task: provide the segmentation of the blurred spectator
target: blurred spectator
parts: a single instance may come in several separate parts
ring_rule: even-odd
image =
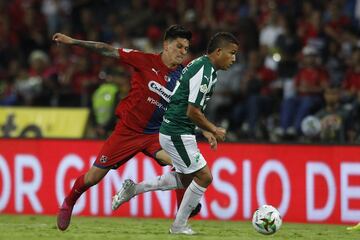
[[[99,80],[95,71],[92,65],[92,62],[89,57],[90,56],[87,52],[82,55],[77,57],[75,61],[67,70],[66,77],[65,75],[64,83],[67,84],[70,90],[69,95],[65,97],[64,102],[65,100],[65,105],[80,106],[90,106],[90,97],[95,87],[99,84]],[[69,102],[66,102],[68,98]]]
[[[347,62],[347,59],[350,59],[353,51],[355,51],[356,46],[359,45],[359,30],[357,30],[354,28],[350,26],[346,26],[348,27],[344,27],[343,32],[342,30],[340,46],[341,47],[340,52],[342,58],[345,63]]]
[[[0,71],[3,74],[0,74],[0,105],[5,105],[10,106],[17,105],[21,104],[17,89],[16,88],[15,80],[17,76],[21,71],[20,66],[20,64],[18,60],[12,59],[7,64],[7,72]]]
[[[350,111],[343,107],[340,102],[340,94],[341,88],[334,86],[328,86],[324,92],[325,106],[319,111],[314,116],[318,117],[321,123],[321,129],[319,139],[320,137],[321,142],[332,143],[345,143],[348,138],[348,136],[352,135],[352,127],[350,115]]]
[[[49,38],[47,34],[47,27],[45,18],[41,11],[39,2],[34,1],[34,3],[27,7],[24,0],[22,7],[23,13],[22,20],[19,31],[20,41],[20,45],[22,50],[26,55],[30,54],[33,50],[37,49],[45,51],[49,48],[50,43]]]
[[[60,29],[61,24],[63,24],[63,21],[70,16],[71,10],[71,1],[69,0],[43,0],[41,8],[42,8],[42,12],[46,17],[47,23],[48,33],[50,36]]]
[[[347,102],[355,100],[360,92],[360,45],[359,45],[352,54],[351,59],[350,57],[349,65],[344,78],[343,82],[343,86],[345,90],[345,94],[346,100]]]
[[[161,43],[162,33],[159,27],[155,26],[156,25],[153,25],[149,26],[146,32],[146,35],[142,38],[138,38],[134,40],[134,44],[136,48],[146,52],[153,53],[160,52],[162,49]]]
[[[298,35],[302,41],[303,46],[309,45],[311,44],[317,46],[319,49],[325,46],[325,36],[324,31],[322,25],[322,12],[314,7],[312,1],[303,1],[304,17],[301,17],[298,21]]]
[[[138,37],[143,36],[145,32],[146,34],[147,26],[152,23],[153,18],[156,18],[156,13],[152,14],[151,10],[147,6],[147,1],[141,0],[134,0],[130,1],[130,6],[127,10],[127,11],[122,14],[121,18],[121,22],[124,26],[125,24],[126,29],[129,34],[130,37]]]
[[[345,77],[343,81],[343,87],[344,91],[343,95],[343,99],[347,106],[351,107],[352,112],[351,119],[353,119],[352,123],[354,132],[350,132],[348,142],[355,142],[360,143],[360,45],[355,48],[350,59],[348,68],[346,72]]]
[[[324,30],[327,35],[334,40],[338,42],[341,42],[342,38],[343,30],[345,27],[350,25],[350,19],[342,12],[343,6],[344,1],[332,0],[331,0],[326,3],[326,9],[324,13],[324,19],[325,23]]]
[[[329,83],[332,84],[337,85],[341,85],[342,80],[344,73],[345,64],[342,58],[341,53],[341,47],[339,43],[335,41],[331,40],[328,44],[324,64],[329,74]]]
[[[0,106],[9,106],[14,105],[17,103],[18,99],[15,88],[14,82],[12,79],[8,78],[6,79],[0,79]]]
[[[275,110],[276,102],[276,92],[273,84],[277,77],[275,72],[264,65],[264,60],[258,51],[251,51],[249,54],[246,68],[241,83],[241,87],[244,95],[242,100],[237,103],[233,109],[231,119],[231,129],[240,134],[238,137],[245,136],[248,138],[255,139],[264,138],[263,134],[256,133],[256,130],[259,129],[260,123],[260,118],[268,116]]]
[[[296,26],[294,20],[288,16],[283,18],[282,19],[281,23],[283,27],[283,32],[277,36],[277,37],[274,44],[275,51],[280,54],[280,60],[278,61],[284,61],[294,60],[298,53],[301,49],[301,43],[300,39],[296,34]]]
[[[92,96],[92,105],[93,123],[95,131],[95,135],[97,138],[106,139],[114,128],[117,119],[114,113],[115,109],[121,98],[122,99],[126,96],[130,88],[128,76],[125,74],[123,69],[119,68],[113,68],[106,72],[105,82],[100,85],[94,92]]]
[[[284,26],[284,22],[285,20],[283,15],[278,12],[275,5],[273,5],[270,14],[267,18],[267,20],[265,24],[262,28],[260,28],[259,38],[259,42],[261,47],[261,52],[263,55],[267,55],[268,53],[272,53],[274,50],[276,40],[279,36],[285,32]]]
[[[50,105],[52,98],[57,87],[57,73],[55,68],[51,64],[50,60],[48,56],[44,51],[40,50],[35,50],[30,54],[28,62],[30,66],[27,72],[21,70],[17,77],[16,82],[16,87],[19,95],[23,101],[24,105],[35,106],[46,106]]]
[[[301,134],[301,120],[308,115],[319,108],[321,103],[321,95],[328,83],[328,74],[319,63],[317,49],[312,46],[307,46],[302,49],[303,59],[303,66],[296,75],[294,80],[295,96],[283,99],[280,116],[280,127],[277,131],[278,135],[282,136],[285,134],[294,136],[297,134]]]

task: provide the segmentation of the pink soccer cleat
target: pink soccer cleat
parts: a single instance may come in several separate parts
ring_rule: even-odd
[[[62,205],[59,210],[57,218],[57,225],[59,230],[63,231],[67,229],[69,225],[70,224],[73,207],[74,206],[69,206],[66,202],[66,200],[65,199]]]

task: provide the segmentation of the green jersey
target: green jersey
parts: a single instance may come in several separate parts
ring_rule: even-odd
[[[210,98],[214,90],[215,84],[217,80],[217,74],[208,56],[205,55],[198,58],[189,63],[182,71],[182,75],[176,87],[172,96],[163,120],[160,130],[161,133],[172,136],[174,135],[195,134],[195,125],[187,116],[187,112],[188,104],[191,104],[199,108],[203,111],[205,110],[206,104]]]

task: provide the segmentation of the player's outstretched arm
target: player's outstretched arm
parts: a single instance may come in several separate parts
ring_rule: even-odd
[[[108,44],[101,42],[87,41],[75,39],[68,36],[64,34],[59,33],[55,33],[53,36],[53,41],[57,42],[55,43],[60,43],[68,45],[73,45],[89,49],[101,55],[109,57],[118,58],[120,57],[118,51],[118,49]]]

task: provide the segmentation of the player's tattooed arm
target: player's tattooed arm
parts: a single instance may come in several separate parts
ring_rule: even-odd
[[[108,44],[102,42],[86,41],[74,39],[74,45],[86,48],[91,50],[104,56],[108,57],[119,58],[119,56],[118,49]]]
[[[55,33],[53,36],[53,40],[58,44],[74,45],[89,49],[95,52],[104,56],[118,58],[120,57],[118,51],[118,49],[108,44],[101,42],[87,41],[75,39],[61,33]]]

